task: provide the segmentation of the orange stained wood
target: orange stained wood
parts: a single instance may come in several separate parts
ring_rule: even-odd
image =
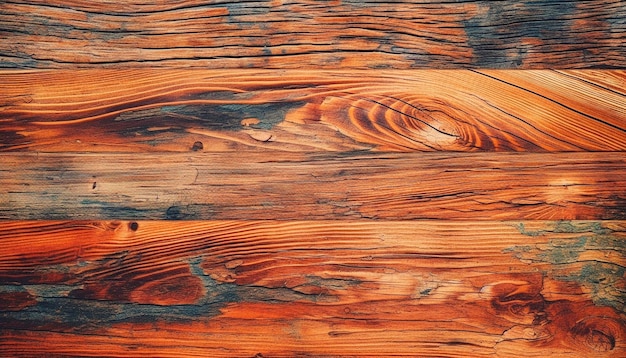
[[[363,356],[480,357],[626,357],[626,6],[623,1],[350,1],[131,0],[122,3],[105,0],[9,0],[0,2],[0,357],[359,357]]]
[[[258,149],[290,151],[345,151],[364,150],[387,151],[528,151],[535,152],[626,151],[626,73],[618,69],[597,72],[555,71],[460,70],[368,71],[179,70],[107,70],[6,72],[0,75],[0,83],[3,87],[0,134],[6,139],[0,144],[0,150],[69,151],[188,151],[199,140],[205,151],[236,151]]]
[[[224,356],[377,355],[462,355],[483,356],[540,355],[621,357],[625,350],[624,303],[624,222],[551,222],[333,221],[206,221],[202,222],[128,221],[89,221],[53,222],[5,221],[0,236],[0,278],[5,282],[18,282],[22,285],[1,287],[2,307],[0,326],[5,344],[0,347],[3,356],[22,353],[132,356],[141,355],[169,356],[184,355]]]

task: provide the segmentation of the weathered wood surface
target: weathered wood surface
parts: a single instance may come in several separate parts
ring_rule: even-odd
[[[16,68],[52,68],[152,66],[222,68],[413,68],[623,68],[626,62],[626,4],[621,0],[595,1],[389,1],[222,1],[179,0],[173,1],[134,0],[121,3],[104,0],[5,0],[0,3],[0,66]]]
[[[395,222],[349,221],[335,222],[313,221],[210,221],[198,222],[130,221],[4,222],[0,229],[0,354],[4,356],[32,355],[129,356],[356,356],[426,356],[623,357],[626,352],[625,301],[626,221],[594,222],[453,222],[431,221]]]
[[[442,70],[384,71],[165,70],[148,69],[144,70],[113,70],[0,72],[0,150],[67,151],[188,151],[201,148],[205,151],[237,151],[255,149],[294,151],[526,151],[539,152],[602,151],[626,151],[626,72],[621,70],[583,71]]]
[[[0,219],[89,219],[96,218],[119,219],[270,219],[287,220],[310,219],[462,219],[475,220],[548,219],[626,219],[626,156],[622,153],[573,153],[551,154],[481,153],[466,154],[410,153],[353,153],[348,155],[283,153],[257,151],[248,153],[92,154],[68,153],[49,154],[20,153],[0,155]]]
[[[626,62],[626,3],[622,1],[214,1],[0,0],[0,356],[327,357],[366,356],[516,357],[626,357]]]

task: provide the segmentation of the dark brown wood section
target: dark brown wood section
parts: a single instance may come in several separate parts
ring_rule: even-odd
[[[174,0],[170,1],[131,0],[123,3],[101,0],[5,0],[0,5],[0,66],[15,68],[56,68],[142,66],[146,67],[261,68],[397,68],[624,68],[626,32],[626,6],[622,0],[595,1],[365,1],[361,0],[315,1],[236,1]]]
[[[0,357],[394,357],[626,357],[626,5],[624,1],[330,1],[162,0],[158,1],[0,0]]]

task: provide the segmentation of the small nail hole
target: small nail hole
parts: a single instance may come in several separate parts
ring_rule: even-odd
[[[198,141],[196,141],[195,143],[194,141],[192,148],[190,148],[194,151],[199,151],[203,149],[204,147],[202,142]]]

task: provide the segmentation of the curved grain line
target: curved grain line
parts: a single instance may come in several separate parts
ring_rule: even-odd
[[[281,76],[275,71],[158,71],[135,71],[97,71],[80,71],[76,80],[64,79],[56,83],[63,75],[47,73],[12,75],[5,78],[8,88],[5,108],[0,113],[2,123],[13,140],[5,146],[13,150],[21,148],[55,146],[66,134],[80,138],[94,132],[93,122],[101,122],[106,130],[104,148],[134,148],[144,139],[171,142],[176,139],[165,136],[171,129],[186,133],[180,140],[217,142],[222,148],[228,143],[244,146],[265,146],[263,138],[273,138],[273,147],[288,150],[325,147],[322,142],[328,140],[326,148],[364,149],[403,151],[551,151],[620,150],[626,148],[625,130],[621,125],[625,106],[615,92],[562,76],[555,77],[544,71],[522,73],[451,71],[416,72],[388,71],[369,77],[365,72],[346,73],[323,71],[308,76],[305,71],[288,71]],[[270,115],[259,127],[246,128],[245,118]],[[41,83],[33,85],[23,79],[36,76]],[[127,115],[134,121],[114,121],[115,117]],[[89,74],[103,78],[89,83]],[[607,81],[614,81],[610,76],[621,76],[607,71]],[[569,81],[581,85],[564,87]],[[508,81],[496,81],[495,76],[501,76]],[[562,96],[567,96],[569,103],[562,103]],[[77,81],[84,81],[86,85],[77,86]],[[164,111],[157,110],[164,106],[171,107]],[[128,76],[124,86],[119,83]]]

